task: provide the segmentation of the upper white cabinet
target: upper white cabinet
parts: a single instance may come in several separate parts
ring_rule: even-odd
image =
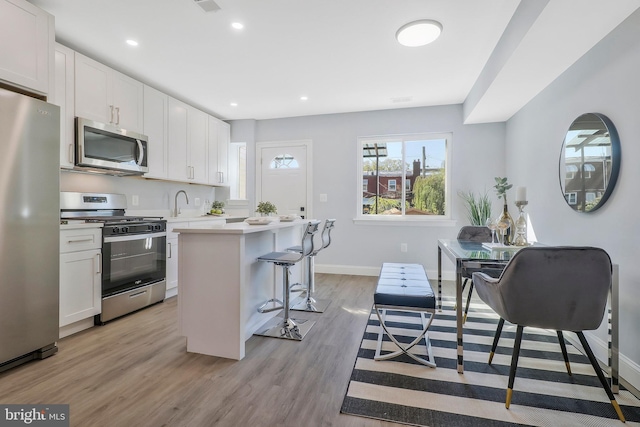
[[[148,137],[148,163],[149,171],[144,176],[148,178],[165,179],[168,177],[167,149],[168,131],[168,101],[169,97],[165,94],[146,85],[144,87],[144,129],[143,133]]]
[[[45,95],[49,93],[50,76],[54,71],[54,20],[53,16],[24,0],[0,0],[0,80],[7,82],[12,85]]]
[[[143,84],[98,62],[76,52],[75,59],[75,106],[76,116],[100,122],[113,124],[123,129],[143,133]]]
[[[208,121],[209,125],[208,134],[208,183],[212,185],[217,185],[219,186],[228,185],[228,154],[230,138],[230,125],[214,117],[209,116]]]
[[[60,166],[63,168],[73,168],[74,166],[74,100],[74,51],[66,47],[56,43],[55,50],[55,86],[49,101],[60,107],[60,118],[61,122],[60,129]]]
[[[207,114],[175,99],[169,97],[168,104],[168,179],[203,184],[207,184]]]

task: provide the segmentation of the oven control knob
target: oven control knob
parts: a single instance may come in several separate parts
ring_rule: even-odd
[[[147,227],[148,232],[149,231],[153,231],[154,230],[154,226],[151,224],[150,223]]]
[[[112,229],[112,234],[118,234],[120,230],[117,226],[114,226]]]
[[[125,226],[121,228],[121,232],[124,233],[128,233],[129,229],[129,227]]]

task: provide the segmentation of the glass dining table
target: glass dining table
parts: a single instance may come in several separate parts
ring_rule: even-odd
[[[511,258],[522,247],[494,245],[489,245],[478,242],[449,239],[438,239],[438,310],[442,311],[442,258],[443,254],[455,265],[456,299],[457,357],[457,372],[464,373],[463,334],[463,322],[462,277],[463,269],[467,268],[481,271],[483,267],[494,269],[506,266]],[[610,292],[609,306],[608,351],[608,364],[612,391],[617,394],[619,387],[619,381],[618,312],[618,265],[614,264]]]

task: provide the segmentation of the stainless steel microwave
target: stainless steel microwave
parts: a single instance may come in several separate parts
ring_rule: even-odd
[[[79,169],[94,168],[104,171],[112,171],[118,174],[142,174],[148,172],[148,138],[144,135],[122,129],[115,126],[77,117],[76,122],[76,165]]]

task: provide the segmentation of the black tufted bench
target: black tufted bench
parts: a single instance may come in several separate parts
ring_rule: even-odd
[[[404,353],[418,362],[431,367],[436,367],[427,331],[433,319],[436,307],[436,299],[423,266],[418,264],[384,263],[381,270],[374,298],[374,308],[381,324],[374,360],[384,360],[392,358]],[[387,310],[415,312],[421,313],[422,332],[409,344],[402,344],[389,330],[386,320]],[[385,332],[390,339],[400,350],[381,355],[382,339]],[[409,352],[410,349],[420,342],[424,336],[426,345],[428,360]],[[428,313],[430,318],[425,318]]]

